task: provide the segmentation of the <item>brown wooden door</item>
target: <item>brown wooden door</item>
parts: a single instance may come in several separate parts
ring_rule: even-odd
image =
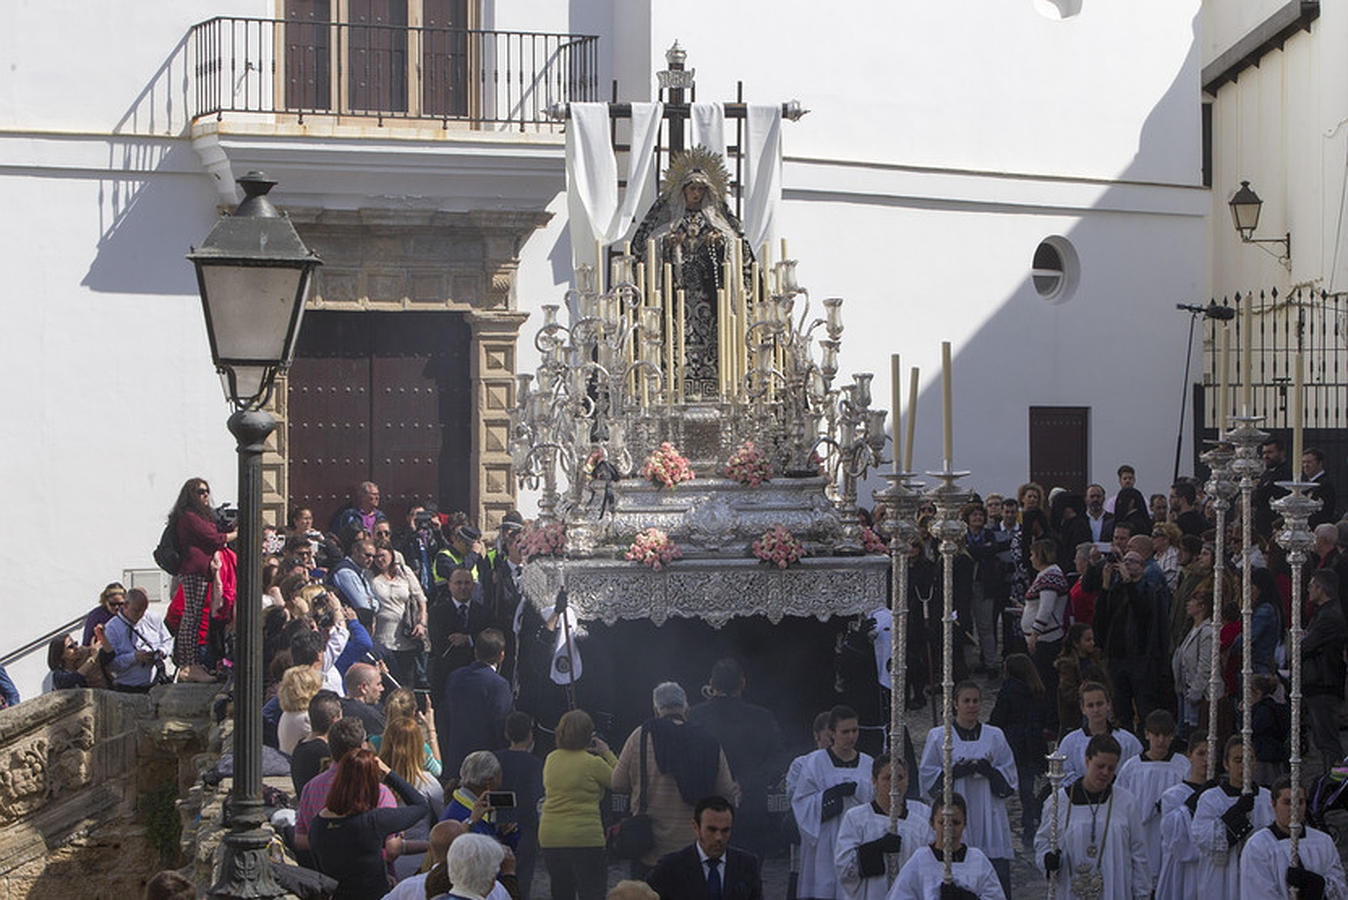
[[[407,105],[408,0],[349,0],[350,24],[348,29],[349,103],[352,110],[392,112],[406,112]]]
[[[444,510],[467,509],[470,485],[470,439],[471,387],[469,379],[470,330],[461,315],[450,313],[375,313],[315,311],[307,313],[289,380],[289,506],[310,506],[321,528],[346,501],[355,485],[369,479],[381,485],[381,506],[399,526],[410,501],[434,498]]]
[[[467,0],[423,0],[423,16],[425,28],[422,34],[422,99],[424,115],[466,117],[468,113],[469,89],[467,74],[470,48],[469,44]]]
[[[330,0],[286,0],[285,9],[286,24],[284,34],[285,49],[284,68],[286,109],[294,110],[328,110],[331,105],[331,46],[331,21]]]
[[[1072,492],[1083,494],[1088,483],[1088,439],[1089,407],[1029,407],[1030,478],[1048,490],[1055,486],[1060,486]]]

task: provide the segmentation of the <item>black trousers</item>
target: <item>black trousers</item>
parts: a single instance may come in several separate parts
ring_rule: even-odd
[[[561,848],[544,848],[542,852],[551,880],[551,900],[603,900],[607,892],[607,867],[604,847],[565,847]]]

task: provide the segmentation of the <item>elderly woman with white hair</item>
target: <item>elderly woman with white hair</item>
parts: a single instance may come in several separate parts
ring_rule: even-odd
[[[464,822],[472,833],[485,835],[507,844],[514,850],[518,846],[520,835],[516,823],[498,823],[496,812],[490,805],[488,794],[500,788],[502,773],[501,763],[491,751],[476,751],[466,756],[460,767],[458,784],[441,816],[441,821],[452,820]]]
[[[653,690],[654,716],[633,732],[625,743],[612,774],[611,784],[614,791],[630,792],[632,810],[644,809],[653,821],[654,845],[639,860],[644,866],[653,866],[660,856],[686,846],[689,842],[695,804],[704,797],[715,794],[738,799],[738,789],[733,780],[724,754],[715,738],[699,725],[685,721],[688,707],[686,692],[675,682],[664,682]],[[645,775],[642,779],[643,756]]]
[[[453,887],[449,896],[463,900],[486,900],[496,885],[496,879],[506,852],[498,842],[485,835],[469,833],[458,837],[451,843],[447,855],[447,873]]]

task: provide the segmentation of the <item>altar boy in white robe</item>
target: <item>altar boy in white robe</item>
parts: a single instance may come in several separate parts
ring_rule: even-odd
[[[980,722],[981,688],[971,680],[956,685],[954,696],[953,789],[965,797],[968,803],[967,839],[970,846],[978,848],[992,861],[1006,894],[1010,892],[1010,864],[1015,855],[1006,802],[1017,790],[1017,772],[1014,755],[1001,729]],[[930,797],[937,798],[942,795],[944,726],[932,729],[928,734],[919,769],[921,786]]]
[[[1158,900],[1188,900],[1199,896],[1198,869],[1198,854],[1191,835],[1192,816],[1201,793],[1210,785],[1205,781],[1209,754],[1206,729],[1196,729],[1189,734],[1190,746],[1186,756],[1190,768],[1184,780],[1164,791],[1160,799],[1161,853],[1154,897]]]
[[[873,798],[873,785],[869,776],[873,761],[870,756],[857,750],[855,745],[859,734],[859,724],[857,712],[848,706],[835,706],[828,715],[832,746],[809,754],[800,767],[797,780],[791,794],[792,809],[801,835],[801,861],[796,893],[800,900],[834,900],[839,896],[835,864],[835,846],[844,813],[853,807],[867,805]]]
[[[1035,857],[1046,876],[1056,872],[1054,895],[1059,900],[1145,900],[1151,896],[1152,883],[1135,795],[1113,783],[1121,749],[1118,741],[1110,735],[1096,735],[1086,747],[1086,774],[1070,787],[1059,787],[1057,798],[1057,850],[1050,839],[1053,826],[1053,797],[1045,804],[1045,816],[1035,836]]]
[[[1256,831],[1266,827],[1273,822],[1272,800],[1267,788],[1257,787],[1257,794],[1242,794],[1243,775],[1246,762],[1240,735],[1233,735],[1227,742],[1224,752],[1224,762],[1227,774],[1217,785],[1206,790],[1200,796],[1194,813],[1191,832],[1199,857],[1198,878],[1204,900],[1241,900],[1239,858],[1246,841]]]
[[[1276,780],[1272,789],[1274,823],[1250,836],[1240,859],[1242,900],[1288,900],[1291,886],[1299,889],[1299,900],[1343,900],[1348,897],[1348,886],[1338,850],[1327,834],[1314,828],[1304,827],[1298,843],[1299,866],[1291,867],[1289,831],[1293,806],[1293,791],[1291,779],[1285,775]],[[1301,820],[1304,824],[1305,804],[1304,796],[1300,798]]]
[[[840,897],[846,900],[884,900],[895,877],[915,851],[931,841],[930,810],[925,803],[904,800],[908,785],[907,765],[899,759],[897,791],[899,796],[898,817],[895,833],[890,832],[892,768],[890,754],[881,754],[872,764],[872,782],[874,797],[870,804],[849,809],[844,815],[836,843],[835,857]]]
[[[1086,766],[1085,749],[1092,737],[1103,734],[1111,735],[1119,742],[1124,760],[1142,753],[1143,747],[1134,734],[1124,729],[1114,727],[1111,722],[1111,699],[1107,688],[1099,682],[1089,681],[1080,685],[1078,692],[1082,714],[1086,721],[1085,726],[1065,734],[1059,744],[1058,750],[1065,758],[1063,787],[1069,786],[1084,775]]]
[[[1173,752],[1171,746],[1175,731],[1175,720],[1167,710],[1157,709],[1150,712],[1145,720],[1144,731],[1148,746],[1140,755],[1123,758],[1116,775],[1116,784],[1132,793],[1137,801],[1151,875],[1154,883],[1159,874],[1161,851],[1161,830],[1160,799],[1165,790],[1181,782],[1190,771],[1190,763],[1184,756]]]
[[[964,845],[963,838],[967,816],[966,802],[959,792],[953,792],[951,804],[952,884],[944,885],[944,829],[942,800],[938,797],[932,806],[929,824],[935,835],[931,844],[918,848],[900,872],[886,900],[1007,900],[1002,884],[990,861],[978,848]]]

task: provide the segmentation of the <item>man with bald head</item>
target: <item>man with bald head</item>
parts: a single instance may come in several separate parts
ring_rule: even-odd
[[[383,690],[382,676],[376,667],[367,663],[353,663],[348,669],[344,677],[344,686],[346,695],[341,702],[343,716],[354,716],[360,719],[365,726],[366,732],[371,735],[382,734],[385,727],[385,718],[379,705]]]
[[[1117,724],[1134,731],[1134,719],[1143,720],[1153,708],[1167,705],[1170,698],[1164,677],[1169,671],[1169,624],[1166,598],[1145,576],[1146,561],[1140,549],[1131,549],[1131,543],[1141,537],[1150,545],[1150,539],[1140,535],[1130,539],[1130,548],[1120,561],[1106,564],[1102,576],[1103,588],[1097,600],[1093,621],[1097,647],[1103,650],[1109,675],[1115,691],[1112,706]]]

